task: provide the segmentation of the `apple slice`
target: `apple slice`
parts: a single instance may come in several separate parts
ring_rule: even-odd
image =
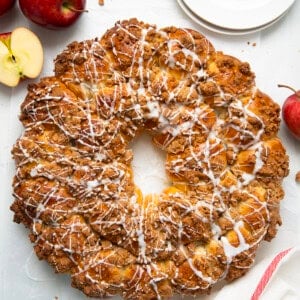
[[[0,82],[8,86],[13,87],[17,85],[22,78],[36,78],[41,72],[43,64],[43,49],[39,38],[31,31],[23,27],[18,27],[10,33],[6,33],[0,34]]]

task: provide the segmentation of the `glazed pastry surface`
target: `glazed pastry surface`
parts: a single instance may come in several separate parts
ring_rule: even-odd
[[[70,273],[73,286],[80,289],[89,296],[101,297],[119,294],[126,299],[167,299],[174,294],[193,295],[208,293],[212,286],[223,279],[232,280],[245,274],[253,263],[257,249],[262,240],[271,240],[276,234],[277,225],[281,224],[279,202],[283,197],[282,180],[288,173],[288,157],[278,136],[280,107],[256,87],[253,73],[248,64],[216,50],[204,36],[194,30],[172,27],[160,29],[134,19],[119,22],[100,38],[72,43],[55,59],[55,75],[43,78],[37,83],[29,86],[27,95],[21,107],[20,119],[26,129],[13,148],[16,170],[13,186],[15,200],[11,208],[15,212],[14,220],[30,228],[30,239],[39,258],[44,259],[59,273]],[[133,154],[129,144],[143,132],[152,135],[154,144],[166,152],[165,168],[171,185],[159,194],[144,195],[135,184],[131,163]]]

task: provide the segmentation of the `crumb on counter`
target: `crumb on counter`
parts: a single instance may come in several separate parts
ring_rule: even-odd
[[[99,5],[103,6],[104,4],[104,0],[98,0]]]
[[[300,183],[300,172],[299,170],[296,174],[295,178],[296,182]]]
[[[257,44],[256,42],[251,43],[250,41],[247,41],[247,45],[251,45],[250,44],[254,47],[258,45]]]

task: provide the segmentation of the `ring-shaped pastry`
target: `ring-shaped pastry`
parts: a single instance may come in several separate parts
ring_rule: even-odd
[[[243,275],[253,263],[257,248],[262,240],[269,240],[275,236],[277,226],[280,222],[279,203],[283,197],[282,180],[288,173],[288,157],[278,136],[280,107],[269,97],[257,89],[249,64],[217,51],[205,37],[194,30],[171,27],[163,29],[132,19],[119,22],[101,38],[71,43],[55,60],[55,75],[41,79],[39,83],[29,85],[27,97],[22,104],[20,118],[26,130],[14,145],[13,154],[17,168],[13,184],[15,201],[11,207],[15,214],[15,221],[23,224],[30,229],[30,237],[38,258],[47,260],[59,273],[71,273],[72,285],[90,296],[99,297],[119,294],[126,299],[167,299],[175,293],[195,295],[208,292],[215,283],[223,279],[232,280]],[[166,171],[170,179],[170,186],[159,194],[144,195],[135,184],[131,163],[133,155],[129,144],[142,131],[152,135],[154,144],[166,152]]]

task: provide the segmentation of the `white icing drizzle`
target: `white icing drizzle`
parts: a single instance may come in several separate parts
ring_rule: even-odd
[[[267,205],[267,198],[259,197],[255,189],[250,187],[265,164],[264,159],[269,149],[261,139],[265,131],[265,123],[250,108],[258,92],[255,87],[247,94],[236,94],[225,91],[208,69],[211,47],[207,41],[199,48],[199,42],[189,30],[181,30],[182,38],[173,37],[168,30],[158,30],[154,27],[137,24],[117,23],[116,28],[106,38],[111,47],[105,46],[104,40],[83,41],[78,51],[65,50],[72,59],[67,70],[58,79],[52,78],[46,87],[33,87],[22,108],[26,129],[22,137],[16,142],[14,156],[17,162],[17,169],[14,187],[16,199],[23,202],[24,213],[29,220],[36,245],[42,245],[41,253],[48,247],[56,255],[64,253],[74,266],[73,279],[84,277],[85,283],[99,290],[99,295],[106,296],[122,292],[129,300],[132,292],[142,296],[147,283],[157,299],[166,299],[161,293],[160,283],[168,282],[174,290],[184,293],[196,293],[207,289],[225,276],[236,257],[250,250],[262,240],[267,232],[270,216]],[[130,166],[131,156],[128,144],[141,129],[149,130],[159,146],[168,152],[166,167],[173,183],[169,190],[157,195],[140,195],[134,184]],[[255,156],[252,173],[235,173],[237,157],[242,151],[248,151]],[[101,272],[107,269],[124,270],[134,265],[131,280],[115,282],[112,278],[106,280]],[[250,215],[255,215],[261,224],[255,231],[254,241],[248,242],[242,231]],[[216,257],[209,250],[212,242],[218,250],[219,257],[224,256],[225,263],[218,262],[221,270],[219,277],[207,267]],[[200,89],[201,83],[212,83],[218,88],[213,98],[219,101],[212,105]],[[250,212],[243,215],[230,202],[237,193],[247,199],[243,202]],[[184,264],[193,275],[183,283],[182,272]],[[232,227],[224,230],[218,220],[222,216]],[[238,239],[238,246],[234,246],[230,238],[229,232],[234,232]],[[229,186],[224,183],[224,178],[229,173],[234,177]],[[234,161],[228,165],[226,154],[231,149]],[[250,117],[259,125],[254,129],[248,125]],[[160,265],[168,261],[174,273]],[[151,37],[154,33],[160,43],[154,44]],[[234,136],[226,136],[227,130],[234,130]],[[29,183],[40,181],[40,185],[31,187]],[[130,262],[121,263],[123,254]],[[219,108],[225,109],[225,116],[220,115]],[[196,263],[198,259],[205,262],[200,266]],[[124,41],[120,42],[119,34],[123,36]],[[122,249],[127,253],[120,254]]]
[[[250,247],[250,245],[246,243],[243,235],[240,230],[240,229],[243,225],[243,223],[244,222],[240,221],[234,224],[234,230],[236,233],[238,237],[239,241],[239,246],[235,247],[231,245],[231,244],[226,237],[222,236],[221,239],[221,240],[223,244],[224,251],[230,265],[232,258],[236,256],[242,252],[249,249]]]

